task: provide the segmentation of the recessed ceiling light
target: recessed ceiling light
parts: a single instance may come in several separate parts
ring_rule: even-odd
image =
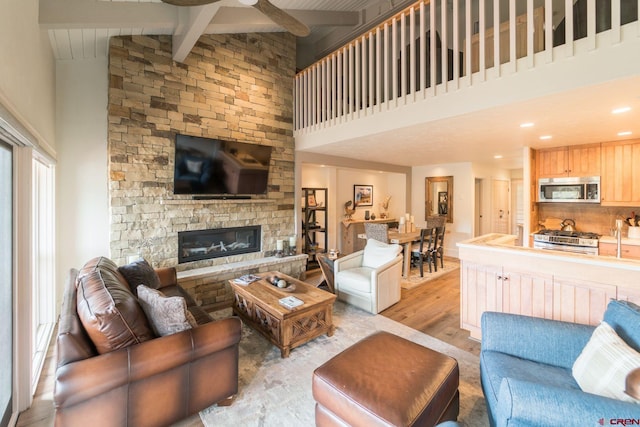
[[[623,132],[618,132],[617,136],[627,136],[632,134],[632,132],[630,131],[621,131]]]
[[[534,125],[534,123],[530,122],[526,122],[528,123],[523,123],[519,126],[522,128],[526,128],[533,127]]]
[[[552,139],[552,136],[550,135],[544,135],[539,137],[540,140],[547,140]]]
[[[612,114],[618,114],[630,111],[631,109],[631,107],[626,106],[624,107],[617,108],[613,110],[612,109]]]
[[[239,0],[242,4],[251,6],[255,5],[258,1],[259,0]]]
[[[501,159],[504,157],[501,155],[494,155],[494,159]]]

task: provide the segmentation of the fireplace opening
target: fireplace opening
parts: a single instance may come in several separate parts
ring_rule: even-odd
[[[178,232],[178,262],[182,263],[248,253],[257,252],[261,251],[261,225],[251,226]]]

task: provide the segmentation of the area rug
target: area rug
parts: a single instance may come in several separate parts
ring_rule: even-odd
[[[424,284],[434,279],[442,276],[460,267],[459,260],[456,258],[444,258],[444,268],[438,266],[438,271],[432,270],[431,274],[429,271],[428,266],[423,266],[424,277],[420,277],[420,272],[418,267],[411,267],[409,277],[401,279],[401,287],[407,290],[415,288]]]
[[[258,333],[243,325],[239,363],[239,393],[231,406],[225,407],[212,406],[199,413],[204,425],[212,427],[226,426],[287,427],[314,426],[314,403],[311,387],[313,370],[341,351],[363,338],[379,330],[385,330],[455,358],[458,362],[460,374],[460,424],[469,427],[483,427],[489,425],[479,379],[479,361],[478,357],[385,317],[371,314],[338,301],[334,304],[334,323],[337,329],[332,337],[321,336],[304,345],[292,350],[289,358],[281,359],[279,350]]]

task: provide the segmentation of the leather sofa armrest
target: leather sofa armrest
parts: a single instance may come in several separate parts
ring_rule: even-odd
[[[156,268],[155,270],[160,280],[160,288],[172,285],[178,285],[176,269],[173,267],[163,267],[161,268]]]
[[[54,401],[55,407],[69,406],[95,397],[127,384],[162,373],[238,344],[241,336],[241,319],[232,317],[203,325],[171,335],[158,338],[125,348],[58,367],[56,374]]]

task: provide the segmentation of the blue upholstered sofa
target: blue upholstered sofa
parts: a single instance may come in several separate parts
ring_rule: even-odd
[[[632,420],[640,424],[640,403],[633,403],[583,392],[573,376],[572,369],[574,363],[591,338],[596,327],[584,325],[503,313],[485,312],[482,317],[482,339],[480,361],[481,380],[491,426],[517,426],[556,427],[609,425],[618,420]],[[640,307],[628,302],[612,300],[608,305],[603,319],[627,345],[636,351],[640,351]]]

